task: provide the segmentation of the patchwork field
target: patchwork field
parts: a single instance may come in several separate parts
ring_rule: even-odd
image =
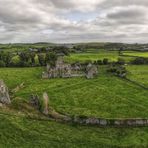
[[[144,52],[132,51],[125,51],[124,50],[123,55],[132,56],[143,57],[148,58],[148,52]]]
[[[92,61],[103,60],[105,58],[106,58],[110,61],[117,61],[119,57],[125,59],[126,62],[127,60],[127,62],[132,59],[134,58],[130,57],[127,57],[119,56],[118,51],[110,51],[104,52],[106,51],[102,51],[98,52],[94,52],[82,53],[78,53],[72,54],[64,59],[69,62],[75,62],[79,61],[81,62],[90,61],[88,60]]]
[[[99,71],[100,73],[98,77],[94,79],[90,80],[83,78],[58,79],[44,80],[41,79],[42,68],[6,68],[0,69],[0,78],[4,80],[11,89],[15,87],[23,82],[25,83],[25,87],[14,95],[17,97],[21,97],[23,99],[29,99],[31,94],[37,94],[41,95],[45,91],[47,92],[50,98],[50,103],[57,111],[74,115],[82,115],[112,118],[143,117],[147,117],[148,113],[148,102],[147,98],[148,94],[148,91],[145,90],[138,86],[118,78],[114,76],[110,76],[105,72],[104,67],[100,67]],[[147,80],[147,75],[145,75],[145,76]]]

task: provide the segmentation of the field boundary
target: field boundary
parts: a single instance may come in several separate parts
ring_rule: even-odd
[[[75,116],[65,115],[54,111],[54,112],[51,111],[47,116],[50,118],[56,120],[54,121],[58,121],[66,123],[70,123],[84,125],[98,126],[103,127],[139,127],[148,126],[148,118],[124,118],[126,119],[120,118],[116,118],[112,119],[102,118],[93,117],[83,116]]]
[[[127,78],[123,78],[129,82],[133,83],[133,84],[138,86],[146,90],[148,90],[148,88],[143,85],[142,85],[139,83],[135,81],[131,80]]]
[[[0,111],[0,115],[3,115],[15,117],[20,117],[25,118],[31,120],[46,121],[50,121],[50,120],[58,122],[73,124],[86,125],[91,126],[108,127],[144,127],[148,126],[148,118],[128,118],[124,119],[120,118],[113,119],[101,118],[94,117],[82,116],[71,116],[58,113],[59,112],[50,113],[47,115],[43,115],[43,118],[36,117],[25,115],[20,115],[12,114],[1,112]]]

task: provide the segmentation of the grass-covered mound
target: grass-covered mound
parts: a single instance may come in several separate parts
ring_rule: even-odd
[[[45,80],[41,79],[41,74],[43,70],[42,68],[17,68],[13,69],[9,68],[0,69],[0,78],[4,80],[10,89],[14,88],[23,82],[25,83],[25,87],[14,94],[14,97],[20,97],[25,100],[29,99],[30,95],[36,93],[40,95],[45,91],[48,93],[50,99],[50,103],[57,111],[74,115],[83,115],[100,117],[111,118],[126,118],[143,117],[147,117],[148,113],[148,99],[147,101],[148,92],[140,87],[128,82],[128,81],[120,79],[116,77],[106,73],[104,67],[100,67],[99,71],[100,71],[99,75],[97,78],[90,80],[83,78],[56,79]],[[139,69],[140,71],[143,69]]]

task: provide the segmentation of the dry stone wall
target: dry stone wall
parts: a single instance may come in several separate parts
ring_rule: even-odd
[[[74,117],[73,120],[74,123],[82,124],[87,125],[95,125],[107,127],[105,126],[114,126],[118,127],[127,126],[148,126],[148,119],[139,119],[141,118],[137,119],[136,118],[134,119],[109,119],[97,118],[81,117]]]

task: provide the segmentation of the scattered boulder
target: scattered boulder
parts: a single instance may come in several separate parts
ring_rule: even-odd
[[[2,81],[4,80],[0,80],[0,103],[5,104],[10,104],[11,102],[9,94],[8,89],[4,82]]]

